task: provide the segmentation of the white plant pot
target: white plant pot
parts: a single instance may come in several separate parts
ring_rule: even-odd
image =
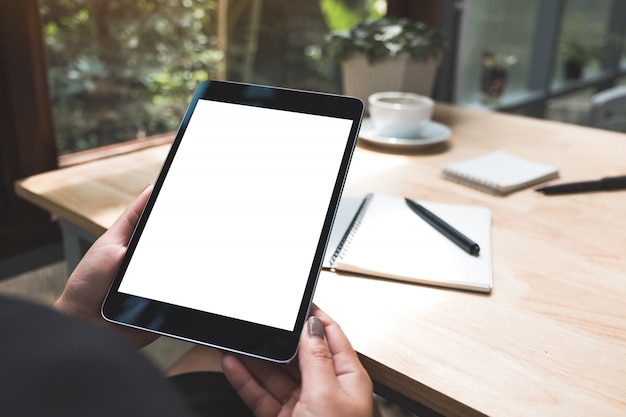
[[[436,59],[425,62],[414,62],[408,54],[403,54],[392,60],[388,60],[371,65],[367,63],[366,57],[360,53],[342,63],[343,75],[343,91],[345,95],[353,96],[362,99],[367,107],[367,99],[372,93],[383,91],[394,91],[411,92],[431,97],[436,74],[440,60]]]

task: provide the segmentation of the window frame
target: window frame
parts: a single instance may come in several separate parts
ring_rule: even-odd
[[[41,30],[37,0],[0,1],[0,98],[0,131],[2,139],[0,143],[0,171],[2,176],[0,186],[0,258],[4,259],[26,251],[60,242],[60,231],[50,214],[24,201],[15,194],[14,185],[16,180],[45,171],[57,168],[57,159]]]
[[[599,75],[578,81],[566,82],[562,85],[557,87],[552,85],[553,70],[557,60],[558,45],[561,27],[567,0],[540,1],[537,13],[535,31],[531,54],[531,60],[535,63],[546,63],[542,65],[531,65],[531,71],[528,78],[527,92],[511,98],[503,97],[500,103],[489,107],[494,110],[519,114],[534,117],[545,118],[549,100],[592,88],[598,91],[614,86],[620,78],[626,76],[626,68],[620,65],[620,52],[617,47],[612,47],[609,56],[602,64],[603,70]],[[608,32],[626,35],[626,2],[613,1],[611,7]],[[456,10],[461,21],[463,12],[471,0],[462,0],[461,4],[453,0],[442,0],[443,6],[451,10]],[[454,101],[454,95],[450,91],[444,92],[438,88],[435,93],[435,99],[443,101]],[[459,39],[451,53],[456,57],[463,46],[463,41]],[[455,39],[459,38],[458,24],[454,33]],[[453,80],[448,80],[451,85]],[[459,80],[454,80],[456,85]]]

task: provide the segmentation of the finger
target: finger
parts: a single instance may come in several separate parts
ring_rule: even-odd
[[[60,308],[74,314],[87,316],[92,313],[99,318],[99,307],[126,251],[126,246],[152,188],[150,185],[143,191],[118,219],[111,228],[100,237],[91,247],[72,273],[62,295],[55,304]]]
[[[299,385],[301,382],[301,377],[300,373],[299,364],[296,356],[295,360],[290,361],[288,364],[283,365],[283,369],[288,373],[295,383]]]
[[[246,357],[240,359],[245,366],[246,366],[257,382],[261,385],[275,398],[283,404],[287,403],[293,394],[299,387],[299,381],[290,373],[289,365],[277,364]]]
[[[302,388],[303,392],[310,393],[314,392],[318,393],[321,397],[325,396],[324,392],[332,392],[337,390],[338,386],[337,378],[334,367],[333,355],[329,347],[325,337],[325,324],[318,316],[311,316],[307,321],[301,335],[298,358],[299,358],[300,370],[302,377]]]
[[[96,241],[88,251],[87,254],[77,266],[72,275],[84,276],[94,278],[90,281],[102,281],[101,285],[108,287],[112,278],[120,263],[126,251],[126,247],[137,223],[140,215],[153,189],[152,185],[148,185],[139,195],[124,211],[107,231],[101,236]],[[105,279],[95,279],[98,277],[105,277]]]
[[[248,369],[240,360],[239,358],[231,354],[225,353],[222,358],[222,367],[225,375],[231,385],[246,405],[257,417],[272,416],[276,416],[279,414],[282,404],[278,401],[265,389],[257,382]]]
[[[332,358],[333,369],[337,382],[339,386],[349,386],[356,387],[365,391],[372,390],[371,383],[371,379],[362,365],[357,355],[347,337],[339,325],[328,315],[316,306],[313,306],[312,312],[324,323],[324,332],[325,340]],[[303,381],[305,379],[303,374]]]
[[[344,372],[349,372],[355,368],[362,368],[358,357],[349,340],[339,325],[331,317],[316,306],[313,306],[312,310],[316,317],[320,318],[324,324],[324,330],[326,342],[335,362],[335,366],[340,368],[335,369],[338,376]]]
[[[152,184],[149,184],[130,205],[126,208],[122,214],[114,223],[110,228],[108,232],[105,236],[109,239],[111,243],[115,243],[126,246],[136,226],[142,212],[153,189]]]

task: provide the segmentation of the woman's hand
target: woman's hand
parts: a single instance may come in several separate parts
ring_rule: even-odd
[[[109,229],[90,248],[71,275],[60,297],[55,303],[53,307],[66,314],[84,318],[94,322],[114,328],[118,333],[120,332],[138,346],[143,346],[155,340],[157,336],[141,331],[127,328],[106,322],[101,316],[100,310],[105,296],[126,251],[128,243],[153,187],[149,185],[139,196],[123,213]]]
[[[345,335],[337,323],[315,306],[301,336],[297,361],[288,365],[279,365],[250,358],[238,357],[232,354],[224,354],[222,365],[227,378],[243,400],[257,417],[300,416],[309,416],[331,417],[335,416],[368,417],[373,416],[373,387],[370,379]]]

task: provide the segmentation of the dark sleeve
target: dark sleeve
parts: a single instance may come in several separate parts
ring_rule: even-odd
[[[82,321],[64,316],[46,307],[0,296],[0,416],[82,416],[134,416],[190,416],[189,412],[176,392],[165,380],[158,370],[132,346],[113,333]]]

